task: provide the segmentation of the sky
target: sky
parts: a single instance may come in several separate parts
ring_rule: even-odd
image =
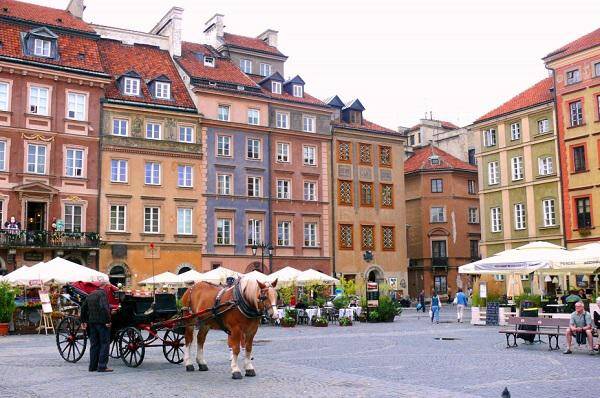
[[[306,83],[306,92],[321,99],[337,94],[345,101],[358,97],[366,109],[365,118],[387,127],[412,126],[431,111],[434,118],[464,126],[549,75],[540,59],[550,52],[579,37],[600,27],[600,0],[299,0],[86,0],[85,21],[148,32],[173,5],[184,7],[183,38],[188,41],[201,41],[204,22],[217,12],[225,15],[225,31],[255,37],[269,27],[279,31],[278,48],[289,57],[285,67],[286,78],[299,74]],[[64,9],[69,0],[28,0],[32,2]]]

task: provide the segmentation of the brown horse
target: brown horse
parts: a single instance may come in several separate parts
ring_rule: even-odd
[[[232,352],[231,363],[232,379],[241,379],[242,375],[237,363],[241,344],[245,347],[246,355],[244,361],[245,376],[251,377],[257,375],[251,362],[253,341],[260,322],[260,314],[266,312],[275,320],[278,316],[276,309],[277,294],[275,288],[277,280],[271,283],[263,283],[250,278],[241,277],[233,286],[226,288],[205,282],[200,282],[188,289],[182,298],[182,305],[192,313],[198,313],[215,307],[214,311],[210,311],[198,317],[197,350],[196,361],[200,371],[207,371],[208,367],[204,357],[204,352],[203,348],[207,334],[210,329],[229,331],[228,344]],[[190,357],[190,348],[193,340],[194,322],[186,324],[185,337],[184,360],[187,371],[193,371],[194,367]],[[221,307],[215,308],[218,295]],[[215,312],[220,315],[215,316]]]

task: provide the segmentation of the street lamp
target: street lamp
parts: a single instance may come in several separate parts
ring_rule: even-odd
[[[254,243],[251,248],[252,250],[252,255],[255,256],[257,255],[257,251],[260,247],[261,251],[261,272],[265,273],[264,272],[264,260],[265,250],[267,250],[267,253],[269,257],[269,275],[271,272],[271,260],[273,252],[273,246],[270,244],[258,243]]]

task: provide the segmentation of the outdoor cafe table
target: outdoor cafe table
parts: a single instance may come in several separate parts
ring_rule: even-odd
[[[343,308],[339,310],[339,318],[346,317],[351,318],[349,319],[353,320],[360,315],[362,311],[362,307],[350,307],[348,308]]]
[[[321,315],[321,309],[319,308],[309,308],[305,310],[305,311],[309,319],[309,322],[311,322],[313,317],[315,316],[320,317]]]

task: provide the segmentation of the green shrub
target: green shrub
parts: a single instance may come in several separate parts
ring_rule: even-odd
[[[12,318],[15,308],[15,301],[16,293],[14,289],[7,283],[0,283],[0,323],[7,323],[11,322]]]
[[[333,304],[335,308],[339,310],[339,309],[348,307],[350,300],[346,295],[342,295],[337,297],[333,300]]]
[[[368,318],[370,322],[379,322],[380,320],[380,316],[378,311],[377,310],[373,310],[369,312],[369,314]]]
[[[352,319],[351,321],[350,317],[344,316],[346,317],[339,318],[339,326],[352,326]]]
[[[534,305],[534,306],[539,308],[541,305],[541,299],[540,295],[534,295],[523,293],[525,294],[519,295],[514,297],[514,300],[517,306],[520,306],[523,301],[529,301],[535,304]]]
[[[292,319],[297,320],[297,310],[295,309],[294,309],[289,308],[285,309],[285,317],[294,318]]]
[[[388,296],[380,296],[379,300],[379,304],[377,312],[379,316],[379,321],[386,321],[393,320],[393,318],[401,313],[401,307],[392,301],[392,299]]]
[[[315,326],[323,327],[328,326],[328,321],[326,317],[322,316],[320,317],[313,317],[312,321],[312,325]]]

